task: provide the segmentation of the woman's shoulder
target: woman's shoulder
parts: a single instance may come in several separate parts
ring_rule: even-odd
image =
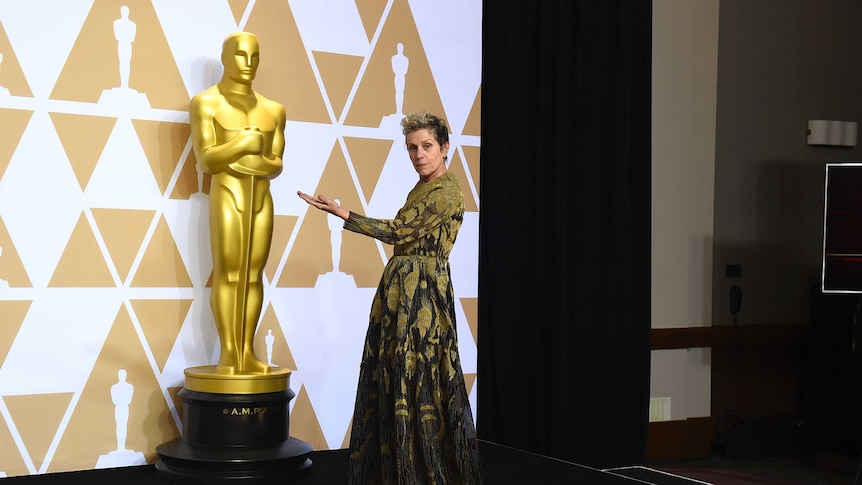
[[[455,176],[449,172],[446,172],[427,184],[429,189],[434,190],[454,190],[461,191],[461,187],[460,184]]]
[[[462,190],[459,182],[458,181],[457,177],[452,174],[448,172],[439,177],[441,179],[440,185],[443,190],[448,193],[456,193],[462,195]]]

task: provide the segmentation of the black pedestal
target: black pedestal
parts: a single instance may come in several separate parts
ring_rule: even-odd
[[[284,391],[255,394],[224,394],[182,390],[179,395],[183,402],[183,437],[160,445],[156,448],[159,458],[155,466],[159,471],[173,475],[199,479],[207,479],[208,483],[277,477],[284,482],[301,475],[312,466],[308,457],[312,450],[311,444],[289,437],[289,401],[295,396],[289,388]]]

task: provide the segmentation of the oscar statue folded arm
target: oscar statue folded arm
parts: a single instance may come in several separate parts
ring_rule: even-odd
[[[274,116],[277,127],[271,131],[272,141],[267,143],[266,135],[256,126],[246,126],[239,130],[235,130],[235,135],[219,144],[214,106],[218,104],[208,100],[207,91],[192,98],[190,110],[194,150],[200,164],[206,172],[215,174],[225,172],[243,175],[248,175],[270,179],[277,177],[283,170],[282,159],[285,143],[283,132],[285,123],[285,113],[281,106],[268,100],[260,100]]]

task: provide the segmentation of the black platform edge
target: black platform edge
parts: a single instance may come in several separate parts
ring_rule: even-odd
[[[559,485],[573,483],[595,485],[618,485],[653,484],[653,482],[609,472],[557,458],[539,454],[497,443],[478,439],[484,484],[493,485]]]
[[[207,449],[192,447],[180,438],[158,446],[156,450],[160,459],[154,464],[157,471],[172,478],[181,477],[195,480],[189,483],[200,483],[201,479],[208,483],[235,483],[239,481],[277,478],[284,482],[303,477],[312,466],[312,462],[309,457],[312,451],[312,445],[291,437],[278,446],[266,448]]]
[[[290,471],[278,470],[275,476],[260,478],[243,482],[241,478],[210,478],[205,465],[200,464],[204,471],[196,470],[185,476],[160,471],[157,467],[165,468],[166,464],[146,465],[11,477],[0,480],[0,484],[46,485],[236,485],[248,483],[256,485],[346,485],[348,481],[348,466],[350,453],[348,449],[314,450],[305,458],[314,462],[312,467],[297,458],[297,469]],[[483,479],[486,485],[560,485],[564,484],[621,485],[649,484],[654,485],[689,485],[701,482],[638,466],[625,467],[603,470],[479,439],[479,445]]]
[[[709,483],[663,471],[654,469],[644,466],[629,466],[627,467],[620,467],[602,470],[605,472],[641,481],[641,483],[647,483],[655,485],[680,485],[693,484],[710,485]]]

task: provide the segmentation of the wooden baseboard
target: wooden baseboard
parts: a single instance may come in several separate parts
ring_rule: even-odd
[[[656,422],[649,422],[646,458],[651,462],[704,458],[710,455],[712,443],[715,437],[715,418],[709,417],[684,419],[683,420]]]
[[[735,326],[729,325],[697,327],[667,328],[651,329],[651,350],[699,348],[735,345],[770,345],[796,343],[802,340],[809,326],[805,324],[765,324],[761,325],[745,325]]]

